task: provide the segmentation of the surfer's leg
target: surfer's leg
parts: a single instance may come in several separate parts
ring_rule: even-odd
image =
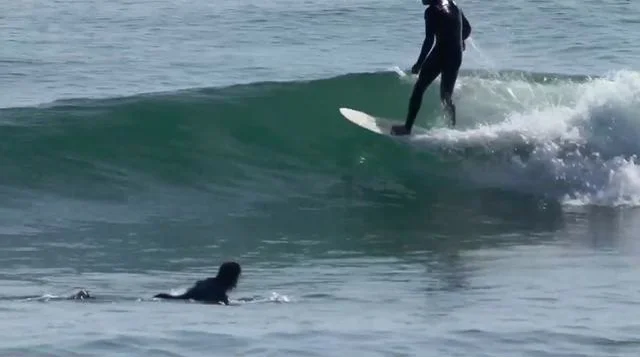
[[[417,82],[414,86],[412,94],[410,98],[408,112],[404,126],[396,126],[392,127],[392,134],[409,134],[419,111],[422,101],[424,93],[428,87],[440,73],[440,63],[436,54],[432,53],[424,62],[420,71]]]
[[[410,131],[420,109],[424,93],[430,84],[434,81],[441,71],[438,61],[435,60],[435,54],[432,58],[428,58],[423,65],[420,72],[419,77],[414,87],[410,100],[409,107],[405,123],[405,127]]]
[[[448,65],[443,69],[442,73],[440,91],[441,102],[445,110],[446,115],[448,116],[451,122],[452,126],[456,126],[456,108],[452,100],[452,96],[455,85],[457,78],[459,69],[459,65]]]

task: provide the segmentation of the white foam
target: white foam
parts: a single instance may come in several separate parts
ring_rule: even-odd
[[[574,205],[640,205],[640,168],[635,159],[640,150],[640,72],[621,71],[582,83],[563,81],[553,84],[533,83],[519,79],[507,81],[495,79],[464,78],[457,90],[459,124],[468,128],[457,129],[439,128],[415,138],[412,144],[419,148],[467,155],[461,168],[480,184],[511,187],[515,189],[550,194],[558,194],[563,202]]]

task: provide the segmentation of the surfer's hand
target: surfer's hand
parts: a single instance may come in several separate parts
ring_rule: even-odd
[[[415,63],[417,64],[414,64],[411,70],[411,73],[414,74],[418,74],[420,72],[421,64],[419,63]]]
[[[466,49],[466,45],[464,41],[462,43],[462,50],[465,51]]]

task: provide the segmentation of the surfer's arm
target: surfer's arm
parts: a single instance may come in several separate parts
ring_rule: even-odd
[[[434,35],[433,31],[429,25],[430,21],[430,11],[429,13],[430,7],[425,12],[424,18],[425,20],[425,38],[423,42],[419,56],[414,66],[414,73],[420,68],[430,50],[433,45],[434,39]]]
[[[470,35],[472,30],[470,24],[468,20],[462,11],[463,10],[460,10],[462,15],[463,27],[462,34],[463,40],[466,40]]]

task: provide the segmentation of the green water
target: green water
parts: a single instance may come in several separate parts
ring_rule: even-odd
[[[474,29],[455,92],[459,125],[455,130],[445,127],[439,105],[438,83],[426,93],[418,124],[430,131],[409,141],[396,141],[364,131],[341,118],[337,108],[347,106],[397,120],[403,117],[415,78],[398,74],[414,62],[422,38],[421,7],[417,2],[389,3],[379,1],[250,3],[225,1],[217,2],[116,1],[4,2],[0,23],[4,39],[0,62],[0,309],[2,314],[0,354],[15,356],[195,356],[208,355],[277,356],[636,356],[639,347],[637,208],[640,198],[639,141],[640,75],[637,71],[637,2],[518,1],[490,4],[472,0],[460,2]],[[221,260],[238,259],[244,271],[231,307],[153,301],[154,293],[183,290],[197,280],[214,275]],[[63,298],[84,287],[97,297],[95,301],[68,301]]]

